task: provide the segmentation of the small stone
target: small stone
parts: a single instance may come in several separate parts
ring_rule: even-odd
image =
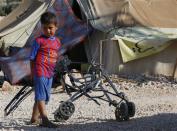
[[[10,82],[4,81],[3,85],[2,86],[2,91],[14,91],[15,89],[16,88],[9,83]]]

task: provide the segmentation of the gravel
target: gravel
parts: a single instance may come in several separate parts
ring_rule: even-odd
[[[161,76],[156,77],[134,76],[129,76],[128,79],[124,76],[119,77],[113,75],[112,79],[118,90],[124,92],[128,96],[129,100],[134,102],[136,106],[136,112],[135,116],[128,121],[123,122],[119,122],[115,120],[115,107],[109,106],[107,102],[100,101],[100,106],[93,101],[89,101],[87,97],[84,96],[74,102],[76,110],[70,119],[64,122],[57,123],[61,126],[56,129],[52,129],[44,128],[36,126],[31,126],[26,124],[30,119],[32,110],[34,95],[33,93],[23,101],[13,114],[5,118],[3,110],[8,103],[13,97],[19,89],[19,86],[16,90],[6,91],[0,91],[0,130],[5,131],[39,131],[41,130],[52,131],[56,130],[63,131],[117,131],[115,130],[122,131],[175,131],[177,130],[177,92],[177,86],[176,82],[171,79]],[[47,107],[49,119],[54,120],[53,113],[59,105],[61,101],[65,101],[70,97],[65,93],[56,93],[51,95],[51,99]]]

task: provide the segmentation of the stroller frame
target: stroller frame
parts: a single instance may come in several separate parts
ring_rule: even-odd
[[[73,77],[72,73],[79,73],[77,72],[73,72],[68,69],[68,67],[71,63],[82,64],[79,62],[71,62],[68,58],[67,56],[64,56],[57,64],[55,72],[56,76],[61,76],[61,80],[63,84],[64,88],[66,92],[70,97],[67,101],[62,101],[61,103],[54,113],[54,119],[57,121],[63,121],[69,119],[75,111],[75,107],[73,103],[81,97],[84,96],[88,97],[89,99],[94,101],[96,104],[101,105],[98,100],[101,100],[109,103],[110,106],[114,106],[116,108],[115,111],[115,116],[117,121],[125,121],[134,116],[135,114],[135,105],[134,103],[129,101],[126,95],[122,92],[118,92],[118,91],[113,83],[110,79],[108,75],[105,71],[101,64],[100,64],[93,62],[89,63],[89,67],[86,73],[84,73],[88,75],[81,78],[77,78]],[[33,90],[33,88],[29,86],[24,86],[15,96],[5,108],[4,111],[6,116],[13,112],[26,97],[30,95]],[[65,81],[64,77],[67,72],[69,78],[71,82],[71,85],[67,84]],[[99,95],[92,95],[93,92],[101,92],[104,94],[97,96]],[[104,86],[105,82],[110,87],[111,91],[109,91],[105,85]],[[121,99],[119,101],[112,99],[112,96],[114,96],[119,99]]]

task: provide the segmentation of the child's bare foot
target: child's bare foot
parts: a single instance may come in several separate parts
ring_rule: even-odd
[[[37,120],[31,120],[27,122],[27,125],[34,125],[39,126],[41,124],[41,120],[39,119]]]
[[[40,126],[50,128],[56,128],[60,126],[52,122],[47,118],[43,118],[42,120],[42,124],[41,122]]]

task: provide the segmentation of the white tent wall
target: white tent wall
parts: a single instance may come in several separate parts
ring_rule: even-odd
[[[159,75],[172,76],[176,78],[177,78],[177,70],[175,66],[175,65],[177,61],[177,41],[173,41],[171,45],[164,50],[159,53],[146,57],[139,59],[134,60],[123,64],[122,60],[121,53],[120,53],[118,41],[108,40],[103,42],[102,59],[102,64],[103,62],[105,68],[109,73],[120,74],[134,75],[136,74],[155,75]],[[100,48],[99,45],[100,44],[100,40],[104,40],[108,38],[107,34],[103,33],[99,31],[95,31],[89,38],[89,41],[85,44],[87,56],[89,61],[93,58],[96,58],[96,61],[99,62],[99,52]]]
[[[30,0],[23,0],[21,4],[8,15],[0,22],[1,26],[0,27],[0,32],[2,30],[6,30],[4,28],[11,24],[15,21],[16,21],[18,17],[16,17],[24,13],[26,9],[28,9],[32,3],[34,1]]]
[[[48,7],[52,2],[53,1],[45,0],[47,1],[31,0],[23,0],[21,4],[12,12],[6,17],[1,20],[0,23],[0,49],[7,55],[8,55],[9,49],[10,46],[21,47],[23,47],[28,39],[39,20],[40,16]]]
[[[104,31],[108,31],[114,26],[136,26],[134,25],[142,26],[151,27],[170,28],[177,28],[177,21],[176,23],[177,16],[176,11],[177,13],[177,1],[175,0],[124,0],[77,0],[86,16],[90,21],[94,28]]]

